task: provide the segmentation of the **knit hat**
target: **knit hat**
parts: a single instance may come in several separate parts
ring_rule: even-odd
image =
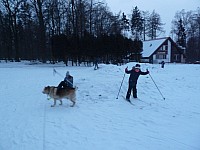
[[[66,76],[69,76],[69,71],[67,71],[66,74]]]
[[[140,69],[140,64],[136,64],[135,67],[135,68]]]

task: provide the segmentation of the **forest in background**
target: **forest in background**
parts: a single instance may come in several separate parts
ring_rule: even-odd
[[[136,6],[133,8],[132,13],[128,19],[128,15],[121,12],[117,14],[113,14],[105,2],[97,0],[24,0],[0,0],[1,9],[0,10],[0,59],[3,60],[13,61],[28,60],[38,60],[42,62],[50,61],[54,62],[58,61],[62,61],[66,62],[70,60],[74,62],[83,62],[88,61],[90,62],[97,58],[101,59],[104,63],[112,62],[110,63],[121,62],[130,54],[135,55],[134,60],[139,62],[142,50],[142,41],[150,39],[155,39],[165,32],[163,28],[164,23],[162,23],[160,15],[154,10],[153,12],[143,11]],[[186,48],[186,61],[192,63],[200,59],[200,8],[196,8],[198,9],[185,12],[185,10],[177,11],[174,18],[172,18],[172,29],[171,33],[172,37],[179,46]]]

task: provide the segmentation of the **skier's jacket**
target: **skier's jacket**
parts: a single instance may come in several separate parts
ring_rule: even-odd
[[[137,84],[137,81],[140,75],[146,75],[150,72],[147,70],[146,72],[142,72],[139,68],[139,70],[140,71],[136,72],[134,67],[133,66],[132,70],[128,70],[126,67],[125,72],[128,74],[130,74],[129,81],[129,85],[132,85],[133,86]]]
[[[72,88],[73,86],[73,76],[69,75],[68,75],[64,78],[64,82],[66,85],[67,86]]]

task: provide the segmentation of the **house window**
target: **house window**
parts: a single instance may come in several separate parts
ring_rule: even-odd
[[[166,59],[166,55],[163,55],[163,59]]]
[[[156,59],[166,59],[166,55],[162,54],[157,54],[156,57]]]
[[[168,50],[168,45],[163,45],[161,48],[161,50],[166,51]]]
[[[174,57],[174,61],[179,61],[180,59],[180,55],[179,54],[175,54]]]
[[[168,50],[168,45],[164,45],[163,50]]]

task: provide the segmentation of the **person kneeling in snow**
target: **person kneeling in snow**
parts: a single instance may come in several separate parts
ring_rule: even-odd
[[[57,90],[56,94],[58,94],[61,88],[73,88],[73,75],[72,77],[69,73],[69,71],[67,71],[66,75],[63,81],[61,81],[57,88]]]
[[[142,72],[140,69],[140,64],[136,64],[133,68],[132,66],[132,70],[129,71],[127,66],[126,70],[125,68],[125,73],[130,74],[129,81],[129,85],[126,97],[126,100],[130,101],[131,89],[133,92],[133,97],[136,98],[137,98],[137,91],[136,84],[137,86],[137,81],[140,75],[145,75],[149,74],[149,73],[148,69],[146,72]]]

